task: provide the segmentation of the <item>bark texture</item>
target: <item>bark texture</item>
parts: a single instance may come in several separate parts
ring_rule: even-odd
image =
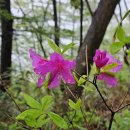
[[[58,23],[57,10],[57,1],[56,0],[52,0],[53,4],[53,8],[54,16],[54,20],[55,28],[54,26],[55,31],[54,34],[55,38],[55,42],[58,46],[59,44],[59,30]]]
[[[13,28],[12,29],[13,24],[13,20],[11,16],[10,5],[10,0],[2,0],[0,3],[0,9],[1,13],[2,11],[6,14],[5,15],[1,15],[1,26],[2,36],[1,40],[2,38],[1,51],[1,64],[0,71],[2,76],[2,80],[5,81],[5,80],[9,82],[10,82],[10,72],[9,70],[11,66],[11,60],[12,44]]]

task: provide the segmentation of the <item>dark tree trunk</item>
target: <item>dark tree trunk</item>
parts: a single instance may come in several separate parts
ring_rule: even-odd
[[[53,9],[54,17],[53,15],[54,19],[55,29],[54,27],[55,31],[54,34],[55,38],[55,42],[58,46],[59,44],[59,29],[58,24],[57,11],[57,4],[56,0],[52,0],[53,4]]]
[[[13,20],[11,16],[10,4],[10,0],[2,0],[0,3],[0,7],[1,11],[3,11],[7,13],[7,16],[2,16],[1,14],[1,25],[2,37],[1,52],[1,64],[0,71],[2,76],[2,80],[7,82],[10,83],[10,76],[11,70],[10,72],[11,64],[11,60],[12,44],[13,28],[12,29],[13,24]]]
[[[83,0],[80,0],[80,47],[82,45],[82,41],[83,33]]]

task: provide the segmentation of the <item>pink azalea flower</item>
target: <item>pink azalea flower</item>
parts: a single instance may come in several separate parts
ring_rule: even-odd
[[[75,84],[75,80],[72,74],[71,73],[71,69],[74,69],[75,63],[75,62],[73,59],[72,61],[66,60],[62,57],[62,55],[55,52],[51,54],[50,59],[49,61],[43,58],[30,49],[30,56],[32,60],[32,64],[34,68],[34,72],[40,76],[40,78],[38,80],[38,86],[40,87],[43,83],[47,74],[50,72],[51,76],[49,81],[48,88],[54,88],[59,86],[61,82],[61,80],[62,80],[67,83],[70,84]]]
[[[93,58],[94,63],[95,61],[96,67],[101,68],[107,64],[108,60],[109,60],[106,56],[107,53],[104,51],[96,50],[95,56]]]
[[[120,61],[116,59],[111,55],[104,51],[96,50],[95,56],[94,56],[93,60],[97,68],[100,69],[100,72],[98,76],[97,77],[98,80],[104,80],[106,84],[107,84],[114,87],[115,86],[117,86],[117,78],[115,77],[115,73],[116,73],[121,70],[122,66],[122,65],[121,61]],[[115,63],[118,65],[114,67],[113,67],[110,69],[106,71],[104,69],[107,65],[112,64]]]

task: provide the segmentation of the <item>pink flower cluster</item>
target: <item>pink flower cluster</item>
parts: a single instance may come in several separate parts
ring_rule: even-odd
[[[116,59],[111,55],[104,51],[96,50],[95,57],[94,55],[93,60],[97,68],[97,69],[101,70],[98,72],[100,72],[98,76],[97,77],[98,80],[104,80],[106,83],[107,84],[111,86],[116,86],[117,84],[117,78],[115,77],[115,73],[116,73],[121,70],[122,66],[122,65],[121,61],[120,61]],[[116,63],[118,65],[106,71],[103,71],[106,66],[110,64]]]
[[[50,71],[50,77],[48,87],[49,88],[51,89],[52,88],[58,87],[60,85],[61,81],[62,80],[67,83],[70,84],[75,84],[75,80],[72,74],[71,73],[71,69],[74,69],[75,65],[75,61],[73,59],[72,61],[66,60],[62,57],[62,55],[55,52],[50,55],[50,60],[45,59],[41,57],[41,56],[37,54],[31,49],[29,50],[30,56],[30,57],[32,60],[32,64],[34,68],[34,72],[38,75],[39,75],[38,84],[39,87],[42,86],[42,85],[45,80],[46,76]]]
[[[42,85],[45,80],[47,74],[50,73],[50,77],[48,85],[48,88],[54,88],[59,86],[62,80],[66,83],[71,84],[75,84],[75,80],[71,72],[71,69],[74,69],[75,65],[75,61],[74,60],[70,61],[69,60],[65,60],[62,55],[55,52],[50,55],[50,60],[45,59],[41,57],[41,56],[37,54],[31,49],[29,51],[30,55],[31,60],[32,58],[32,64],[34,68],[34,72],[38,75],[39,75],[38,84],[39,87],[42,86]],[[95,57],[94,55],[93,60],[95,64],[98,71],[97,79],[100,80],[104,80],[106,84],[110,85],[111,86],[117,86],[117,78],[115,77],[115,73],[117,73],[122,67],[122,62],[116,59],[111,55],[104,51],[96,50]],[[108,67],[109,65],[113,65],[114,62],[116,65],[117,66]],[[106,69],[107,67],[107,71]]]

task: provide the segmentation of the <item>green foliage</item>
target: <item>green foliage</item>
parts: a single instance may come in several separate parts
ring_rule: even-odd
[[[70,43],[70,44],[64,46],[62,52],[62,54],[66,52],[68,49],[72,48],[75,44],[74,43]]]
[[[86,75],[82,75],[79,79],[77,83],[78,85],[79,86],[80,86],[86,82],[87,75],[86,77]]]
[[[111,44],[110,48],[110,52],[113,54],[114,54],[120,51],[122,48],[124,44],[125,43],[119,42],[115,42]]]
[[[116,35],[119,41],[124,42],[125,40],[126,35],[124,29],[123,30],[122,26],[118,26],[117,30]]]
[[[75,9],[79,9],[80,7],[80,0],[71,0],[71,4]]]
[[[114,63],[106,65],[103,69],[103,73],[104,72],[110,71],[109,70],[114,68],[118,66],[118,64],[117,63]]]
[[[75,110],[79,110],[81,107],[81,99],[77,99],[79,100],[75,103],[70,99],[69,100],[69,104],[70,108],[71,108]]]
[[[8,20],[13,20],[13,16],[6,10],[4,10],[0,9],[0,16],[1,16]]]
[[[60,54],[61,54],[61,50],[60,49],[53,40],[49,39],[48,38],[48,43],[51,48],[56,52]]]
[[[48,111],[49,113],[51,109],[53,104],[53,100],[52,96],[45,96],[41,99],[41,103],[38,102],[34,99],[28,95],[26,94],[24,94],[24,97],[26,102],[31,108],[27,110],[26,110],[19,114],[16,118],[17,120],[21,120],[25,121],[25,123],[29,126],[33,128],[39,128],[41,127],[50,121],[50,119],[51,118],[47,117]]]
[[[68,124],[67,123],[62,117],[55,113],[51,112],[48,113],[49,116],[57,126],[61,128],[66,129],[68,128]]]
[[[42,110],[45,112],[49,110],[50,110],[53,105],[53,97],[51,96],[46,96],[42,98],[41,102],[42,106]]]
[[[112,54],[116,54],[118,52],[122,49],[124,45],[130,42],[130,36],[126,36],[125,32],[122,26],[119,25],[117,28],[116,35],[117,40],[118,38],[118,42],[116,42],[112,43],[110,47],[110,51]]]
[[[26,94],[24,94],[24,98],[26,102],[30,107],[34,108],[41,109],[41,106],[39,102],[38,102],[34,99],[28,95]]]

